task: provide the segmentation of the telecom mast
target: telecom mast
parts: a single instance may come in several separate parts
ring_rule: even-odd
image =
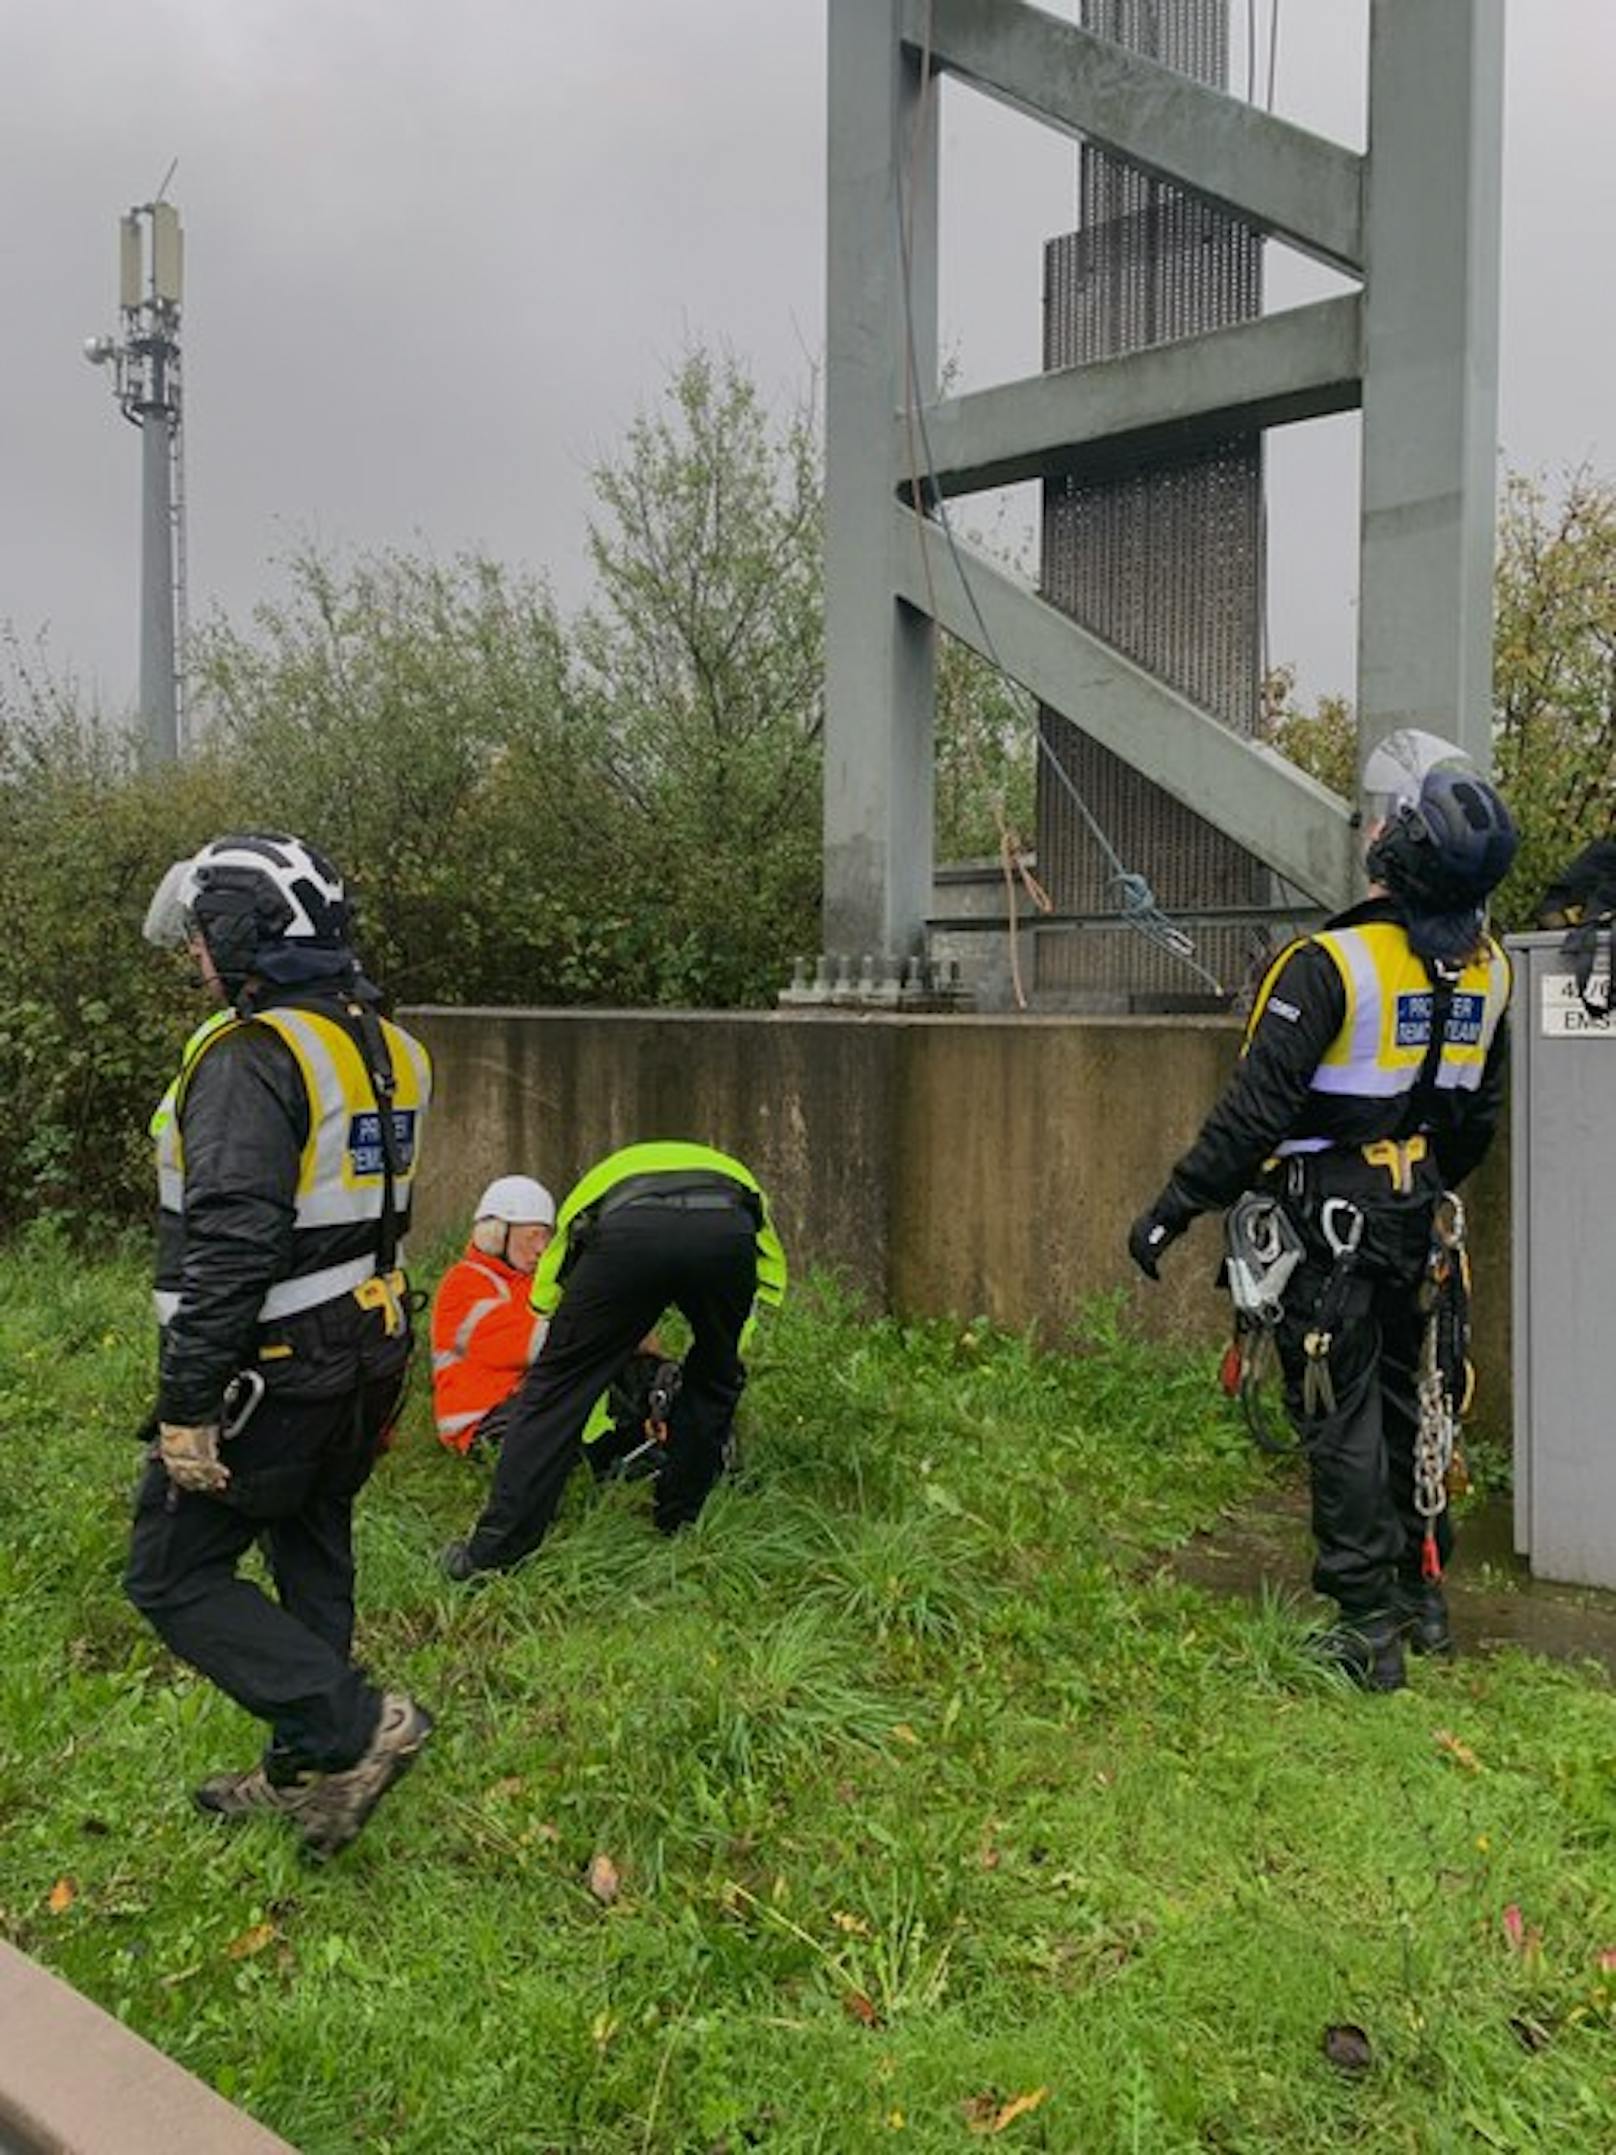
[[[141,610],[139,705],[151,754],[156,760],[174,761],[184,740],[181,674],[186,618],[180,323],[183,270],[183,241],[178,210],[160,198],[131,209],[120,220],[120,338],[101,336],[86,340],[84,355],[92,364],[110,366],[113,390],[123,415],[142,431]]]

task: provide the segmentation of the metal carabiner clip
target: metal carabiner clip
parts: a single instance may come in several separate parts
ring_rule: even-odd
[[[1341,1197],[1332,1197],[1325,1200],[1320,1210],[1320,1228],[1331,1255],[1337,1265],[1343,1265],[1356,1256],[1363,1238],[1365,1219],[1363,1211],[1351,1200]],[[1337,1221],[1344,1216],[1346,1225],[1338,1226]]]
[[[263,1399],[266,1387],[262,1373],[252,1369],[242,1369],[230,1380],[223,1393],[220,1433],[222,1442],[237,1437],[251,1419]]]

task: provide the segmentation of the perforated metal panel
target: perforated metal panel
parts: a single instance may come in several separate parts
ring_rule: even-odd
[[[1257,719],[1263,575],[1262,436],[1243,434],[1179,458],[1131,465],[1101,479],[1048,481],[1044,491],[1041,586],[1049,600],[1241,734],[1252,734]],[[1053,369],[1105,359],[1252,318],[1261,312],[1261,239],[1252,229],[1086,145],[1079,151],[1079,230],[1049,243],[1045,264],[1045,366]],[[1203,965],[1232,987],[1245,969],[1251,937],[1238,923],[1195,923],[1196,913],[1268,904],[1273,880],[1260,863],[1059,715],[1046,709],[1040,719],[1047,742],[1129,866],[1147,875],[1161,903],[1196,933]],[[1206,989],[1180,962],[1131,933],[1096,928],[1039,935],[1037,979],[1041,990],[1152,998]],[[1215,86],[1228,79],[1228,0],[1083,0],[1082,25]],[[1103,912],[1116,905],[1113,872],[1059,781],[1041,759],[1038,798],[1039,870],[1060,912]]]

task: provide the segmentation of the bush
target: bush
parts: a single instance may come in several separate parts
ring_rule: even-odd
[[[139,933],[151,892],[165,868],[208,832],[243,820],[243,797],[227,764],[206,753],[176,771],[144,768],[133,743],[80,716],[72,697],[44,687],[13,651],[12,688],[0,691],[0,905],[10,930],[0,945],[0,1230],[28,1217],[57,1217],[81,1225],[135,1217],[152,1201],[148,1120],[172,1072],[178,1046],[199,1014],[185,967],[145,946]]]

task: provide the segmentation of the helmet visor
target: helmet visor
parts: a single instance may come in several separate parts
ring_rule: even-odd
[[[142,930],[144,940],[158,948],[176,950],[184,948],[191,932],[191,916],[188,898],[187,882],[193,863],[190,858],[173,863],[159,883],[148,907]]]
[[[1421,729],[1405,728],[1388,735],[1375,746],[1365,760],[1362,783],[1362,820],[1367,827],[1389,822],[1400,807],[1417,804],[1425,777],[1441,768],[1473,773],[1476,769],[1472,758],[1454,742]]]

